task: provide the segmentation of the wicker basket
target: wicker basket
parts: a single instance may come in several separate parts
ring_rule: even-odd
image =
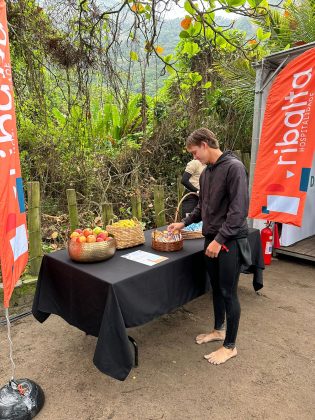
[[[130,227],[126,228],[122,227],[116,227],[111,224],[106,226],[106,231],[115,237],[117,245],[117,249],[123,249],[133,247],[145,243],[145,239],[143,229],[141,224],[135,217],[136,227]],[[113,223],[112,219],[109,223]]]
[[[189,231],[181,230],[181,233],[184,240],[187,239],[197,239],[204,238],[203,234],[202,236],[202,231]],[[176,209],[175,218],[174,222],[176,223],[177,221],[180,208],[181,205],[185,198],[190,195],[197,195],[198,197],[198,194],[194,192],[190,192],[183,196],[178,205]]]
[[[162,242],[155,239],[156,231],[155,229],[152,233],[152,242],[151,244],[152,248],[158,251],[167,252],[178,251],[182,249],[183,247],[183,237],[182,239],[178,241],[168,242]]]
[[[184,240],[199,239],[204,238],[201,231],[187,231],[181,230],[181,233]]]
[[[88,243],[77,242],[69,240],[68,244],[68,249],[69,255],[71,259],[77,262],[95,262],[102,261],[106,260],[110,258],[115,254],[116,248],[116,241],[113,237],[111,240],[107,241]]]

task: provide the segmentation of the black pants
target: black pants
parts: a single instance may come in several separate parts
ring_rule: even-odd
[[[191,213],[197,205],[199,200],[198,196],[194,195],[189,195],[191,196],[186,197],[182,204],[182,216],[183,218],[187,216],[187,214]]]
[[[213,327],[217,330],[224,329],[225,315],[226,317],[226,337],[224,341],[223,346],[227,348],[234,348],[236,340],[240,317],[241,309],[237,294],[238,280],[239,280],[241,264],[241,257],[238,245],[236,240],[231,240],[225,244],[229,251],[221,250],[217,258],[212,258],[205,256],[206,266],[210,278],[213,295],[213,302],[215,322]],[[205,240],[205,250],[210,243],[214,238],[208,237]]]

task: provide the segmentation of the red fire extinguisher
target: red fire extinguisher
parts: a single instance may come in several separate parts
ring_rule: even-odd
[[[261,240],[263,253],[264,261],[265,265],[270,265],[272,257],[272,245],[273,237],[272,231],[270,227],[271,223],[267,222],[265,228],[261,230]]]

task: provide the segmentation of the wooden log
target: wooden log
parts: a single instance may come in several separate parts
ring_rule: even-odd
[[[158,227],[166,225],[165,213],[164,192],[164,187],[161,185],[156,185],[154,188],[154,206],[155,212],[156,226]]]
[[[71,232],[78,228],[79,228],[79,222],[77,205],[76,196],[76,191],[73,189],[67,189],[66,192],[67,196],[68,208],[69,217],[70,227]]]
[[[102,217],[103,225],[104,229],[105,229],[111,219],[113,219],[114,216],[113,211],[113,207],[112,203],[102,203]]]
[[[133,217],[137,218],[140,221],[142,221],[142,211],[141,194],[139,189],[137,189],[131,196],[131,201],[132,213]]]
[[[40,209],[40,185],[38,181],[34,182],[27,182],[28,200],[28,222],[29,244],[29,254],[30,274],[36,276],[38,275],[41,263],[42,257],[42,243],[41,232]]]

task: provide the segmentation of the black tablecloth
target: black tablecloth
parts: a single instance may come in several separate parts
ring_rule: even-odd
[[[133,355],[128,338],[126,328],[143,324],[184,304],[201,295],[209,289],[209,282],[204,268],[203,239],[185,241],[183,251],[168,253],[163,253],[152,250],[150,243],[151,231],[145,232],[146,244],[134,248],[117,251],[114,257],[104,262],[85,264],[81,264],[71,261],[66,250],[58,251],[43,257],[33,304],[33,314],[38,321],[44,322],[51,313],[59,315],[70,324],[91,335],[98,337],[93,363],[103,372],[122,381],[128,376],[133,364]],[[242,269],[254,274],[253,284],[255,291],[263,287],[262,280],[263,259],[261,250],[259,230],[251,229],[249,235],[253,264]],[[169,259],[151,267],[120,257],[121,256],[139,249],[168,257]]]

